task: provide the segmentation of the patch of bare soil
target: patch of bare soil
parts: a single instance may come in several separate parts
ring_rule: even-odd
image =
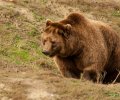
[[[83,80],[69,79],[64,78],[60,75],[55,73],[48,69],[48,70],[36,68],[32,68],[28,66],[17,66],[8,64],[5,62],[0,62],[0,100],[86,100],[90,99],[91,100],[119,100],[120,98],[120,93],[119,88],[120,90],[120,84],[111,84],[109,85],[95,84]]]
[[[23,67],[11,65],[10,66],[3,62],[0,62],[0,71],[1,69],[0,74],[0,100],[44,100],[42,99],[47,100],[56,100],[57,97],[58,99],[58,95],[52,93],[49,91],[48,93],[48,84],[46,84],[44,80],[40,78],[38,68],[37,71],[34,67],[34,69],[27,67],[27,69],[22,66]],[[44,71],[40,70],[41,75]]]

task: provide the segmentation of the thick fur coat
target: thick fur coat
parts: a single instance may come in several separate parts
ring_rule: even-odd
[[[64,19],[58,22],[47,21],[45,31],[42,35],[43,45],[43,53],[49,56],[53,57],[54,60],[63,76],[67,77],[80,78],[81,73],[83,73],[83,78],[95,82],[101,82],[105,83],[112,82],[115,78],[120,70],[120,37],[119,37],[117,32],[116,32],[110,27],[104,23],[88,19],[83,15],[79,13],[72,13]]]

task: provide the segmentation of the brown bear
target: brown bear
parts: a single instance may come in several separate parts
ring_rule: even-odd
[[[41,36],[42,37],[43,51],[44,54],[53,58],[63,76],[68,77],[76,78],[80,78],[81,77],[81,73],[83,73],[83,78],[95,82],[105,82],[109,80],[110,82],[109,75],[110,77],[120,71],[120,38],[118,35],[112,28],[105,24],[101,22],[96,21],[86,18],[83,14],[79,13],[72,13],[64,19],[60,21],[57,22],[53,22],[49,20],[47,20],[46,25],[44,32]],[[112,81],[115,79],[113,77]]]

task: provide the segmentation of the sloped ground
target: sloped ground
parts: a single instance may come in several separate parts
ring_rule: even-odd
[[[60,99],[65,100],[119,100],[120,96],[120,85],[118,84],[103,85],[99,84],[95,84],[88,82],[83,81],[81,80],[69,79],[63,78],[58,74],[56,74],[50,70],[46,70],[34,68],[30,68],[27,66],[17,66],[11,65],[11,66],[5,63],[1,62],[0,63],[1,67],[0,78],[0,99],[3,100],[62,100]]]
[[[99,20],[109,23],[114,29],[120,32],[120,1],[118,0],[60,0],[13,0],[17,2],[7,2],[10,0],[0,0],[0,100],[120,100],[120,84],[111,84],[107,85],[95,84],[89,82],[85,82],[82,80],[69,79],[63,78],[55,67],[55,66],[51,59],[46,57],[41,53],[40,36],[43,27],[46,19],[58,20],[69,14],[71,12],[78,11],[84,12],[86,16],[92,19]]]

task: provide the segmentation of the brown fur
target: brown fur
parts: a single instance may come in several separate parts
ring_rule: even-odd
[[[63,76],[67,77],[80,78],[81,73],[83,73],[83,77],[88,80],[92,80],[94,82],[100,82],[103,80],[104,83],[113,81],[115,79],[113,78],[109,79],[109,75],[111,77],[115,77],[117,72],[116,71],[116,70],[120,71],[120,38],[116,32],[107,25],[101,22],[91,20],[84,17],[84,15],[77,13],[72,13],[65,19],[58,22],[55,22],[47,21],[46,26],[45,33],[42,34],[42,38],[44,43],[43,48],[45,54],[50,56],[54,58],[55,61]],[[54,45],[53,43],[54,40]]]

